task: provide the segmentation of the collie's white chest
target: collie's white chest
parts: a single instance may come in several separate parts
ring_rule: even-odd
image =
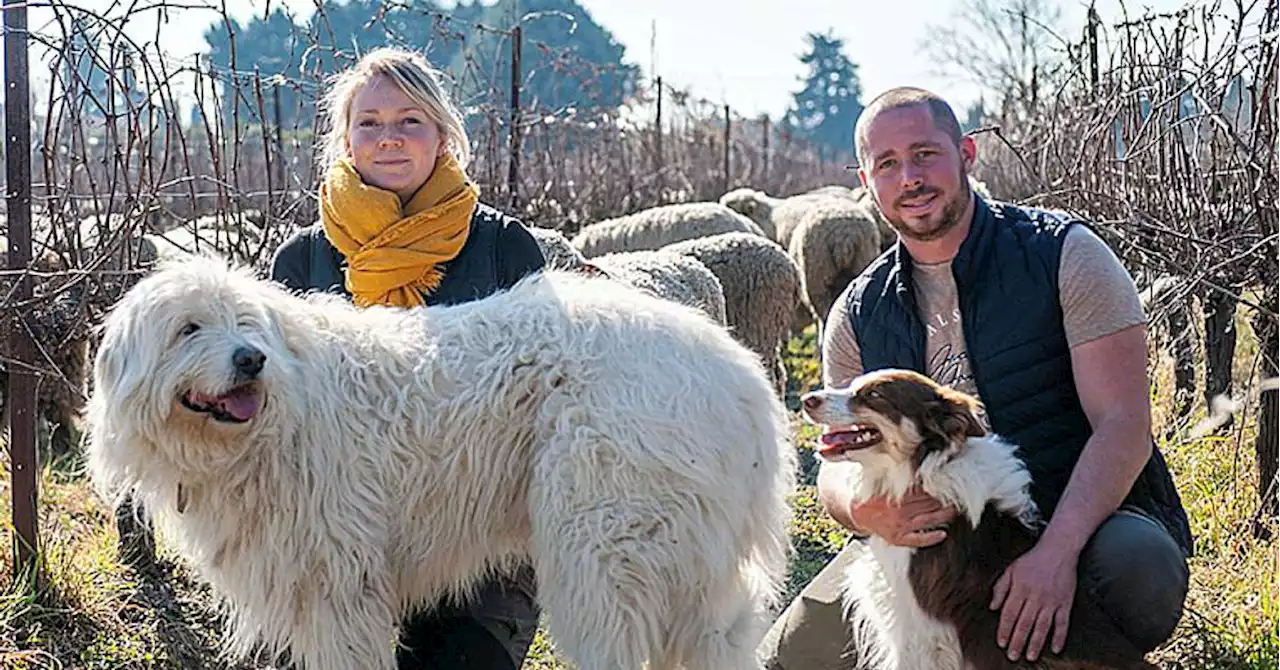
[[[953,626],[940,622],[926,614],[918,605],[907,575],[913,549],[888,545],[879,538],[871,538],[869,545],[848,568],[845,581],[845,606],[853,610],[850,615],[856,652],[859,660],[878,670],[914,670],[925,668],[940,670],[964,670],[965,666],[958,638]]]

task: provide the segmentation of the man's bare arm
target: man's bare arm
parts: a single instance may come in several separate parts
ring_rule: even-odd
[[[1122,503],[1151,455],[1151,413],[1146,365],[1147,352],[1145,327],[1139,324],[1072,348],[1072,368],[1078,395],[1093,430],[1073,471],[1053,517],[1041,540],[1079,553],[1094,532]]]

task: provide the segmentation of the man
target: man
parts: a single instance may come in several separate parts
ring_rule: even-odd
[[[1193,549],[1188,523],[1167,468],[1152,439],[1146,363],[1145,320],[1133,281],[1107,245],[1084,225],[1055,214],[985,201],[971,192],[967,177],[977,155],[974,140],[963,136],[952,110],[941,98],[921,89],[898,87],[870,102],[855,127],[860,178],[899,237],[897,243],[862,273],[838,299],[826,322],[822,359],[825,385],[841,388],[864,371],[892,367],[914,369],[983,400],[989,428],[1019,444],[1033,478],[1032,496],[1049,522],[1037,545],[1011,565],[996,585],[990,606],[1001,611],[997,643],[1014,659],[1034,660],[1063,647],[1076,585],[1091,590],[1135,644],[1149,651],[1169,637],[1179,620],[1188,584],[1187,558]],[[773,668],[784,670],[851,668],[858,664],[842,614],[840,592],[844,569],[873,533],[895,545],[923,547],[946,541],[945,525],[956,513],[916,490],[898,505],[879,498],[854,506],[844,478],[850,463],[824,464],[818,478],[819,497],[830,514],[856,536],[782,613],[760,649]]]

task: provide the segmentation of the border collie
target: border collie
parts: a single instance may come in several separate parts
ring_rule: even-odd
[[[847,389],[822,389],[803,396],[803,410],[810,420],[825,427],[819,455],[828,462],[850,461],[858,465],[848,471],[858,501],[881,495],[900,500],[914,484],[960,513],[947,529],[947,540],[924,549],[894,546],[875,536],[846,574],[844,601],[853,625],[855,652],[860,663],[883,670],[978,670],[1024,668],[1051,670],[1154,669],[1083,589],[1077,592],[1072,610],[1066,647],[1059,656],[1047,650],[1037,662],[1010,661],[996,642],[1000,612],[988,609],[994,585],[1008,565],[1034,545],[1044,525],[1029,494],[1031,479],[1013,444],[986,432],[979,418],[980,405],[975,398],[943,386],[916,372],[884,369],[857,377]]]

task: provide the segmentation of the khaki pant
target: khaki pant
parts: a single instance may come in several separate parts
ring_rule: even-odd
[[[858,667],[850,645],[850,628],[843,615],[842,588],[845,572],[859,552],[866,550],[864,544],[858,541],[850,541],[806,586],[780,615],[762,641],[759,652],[767,670],[852,670]]]

